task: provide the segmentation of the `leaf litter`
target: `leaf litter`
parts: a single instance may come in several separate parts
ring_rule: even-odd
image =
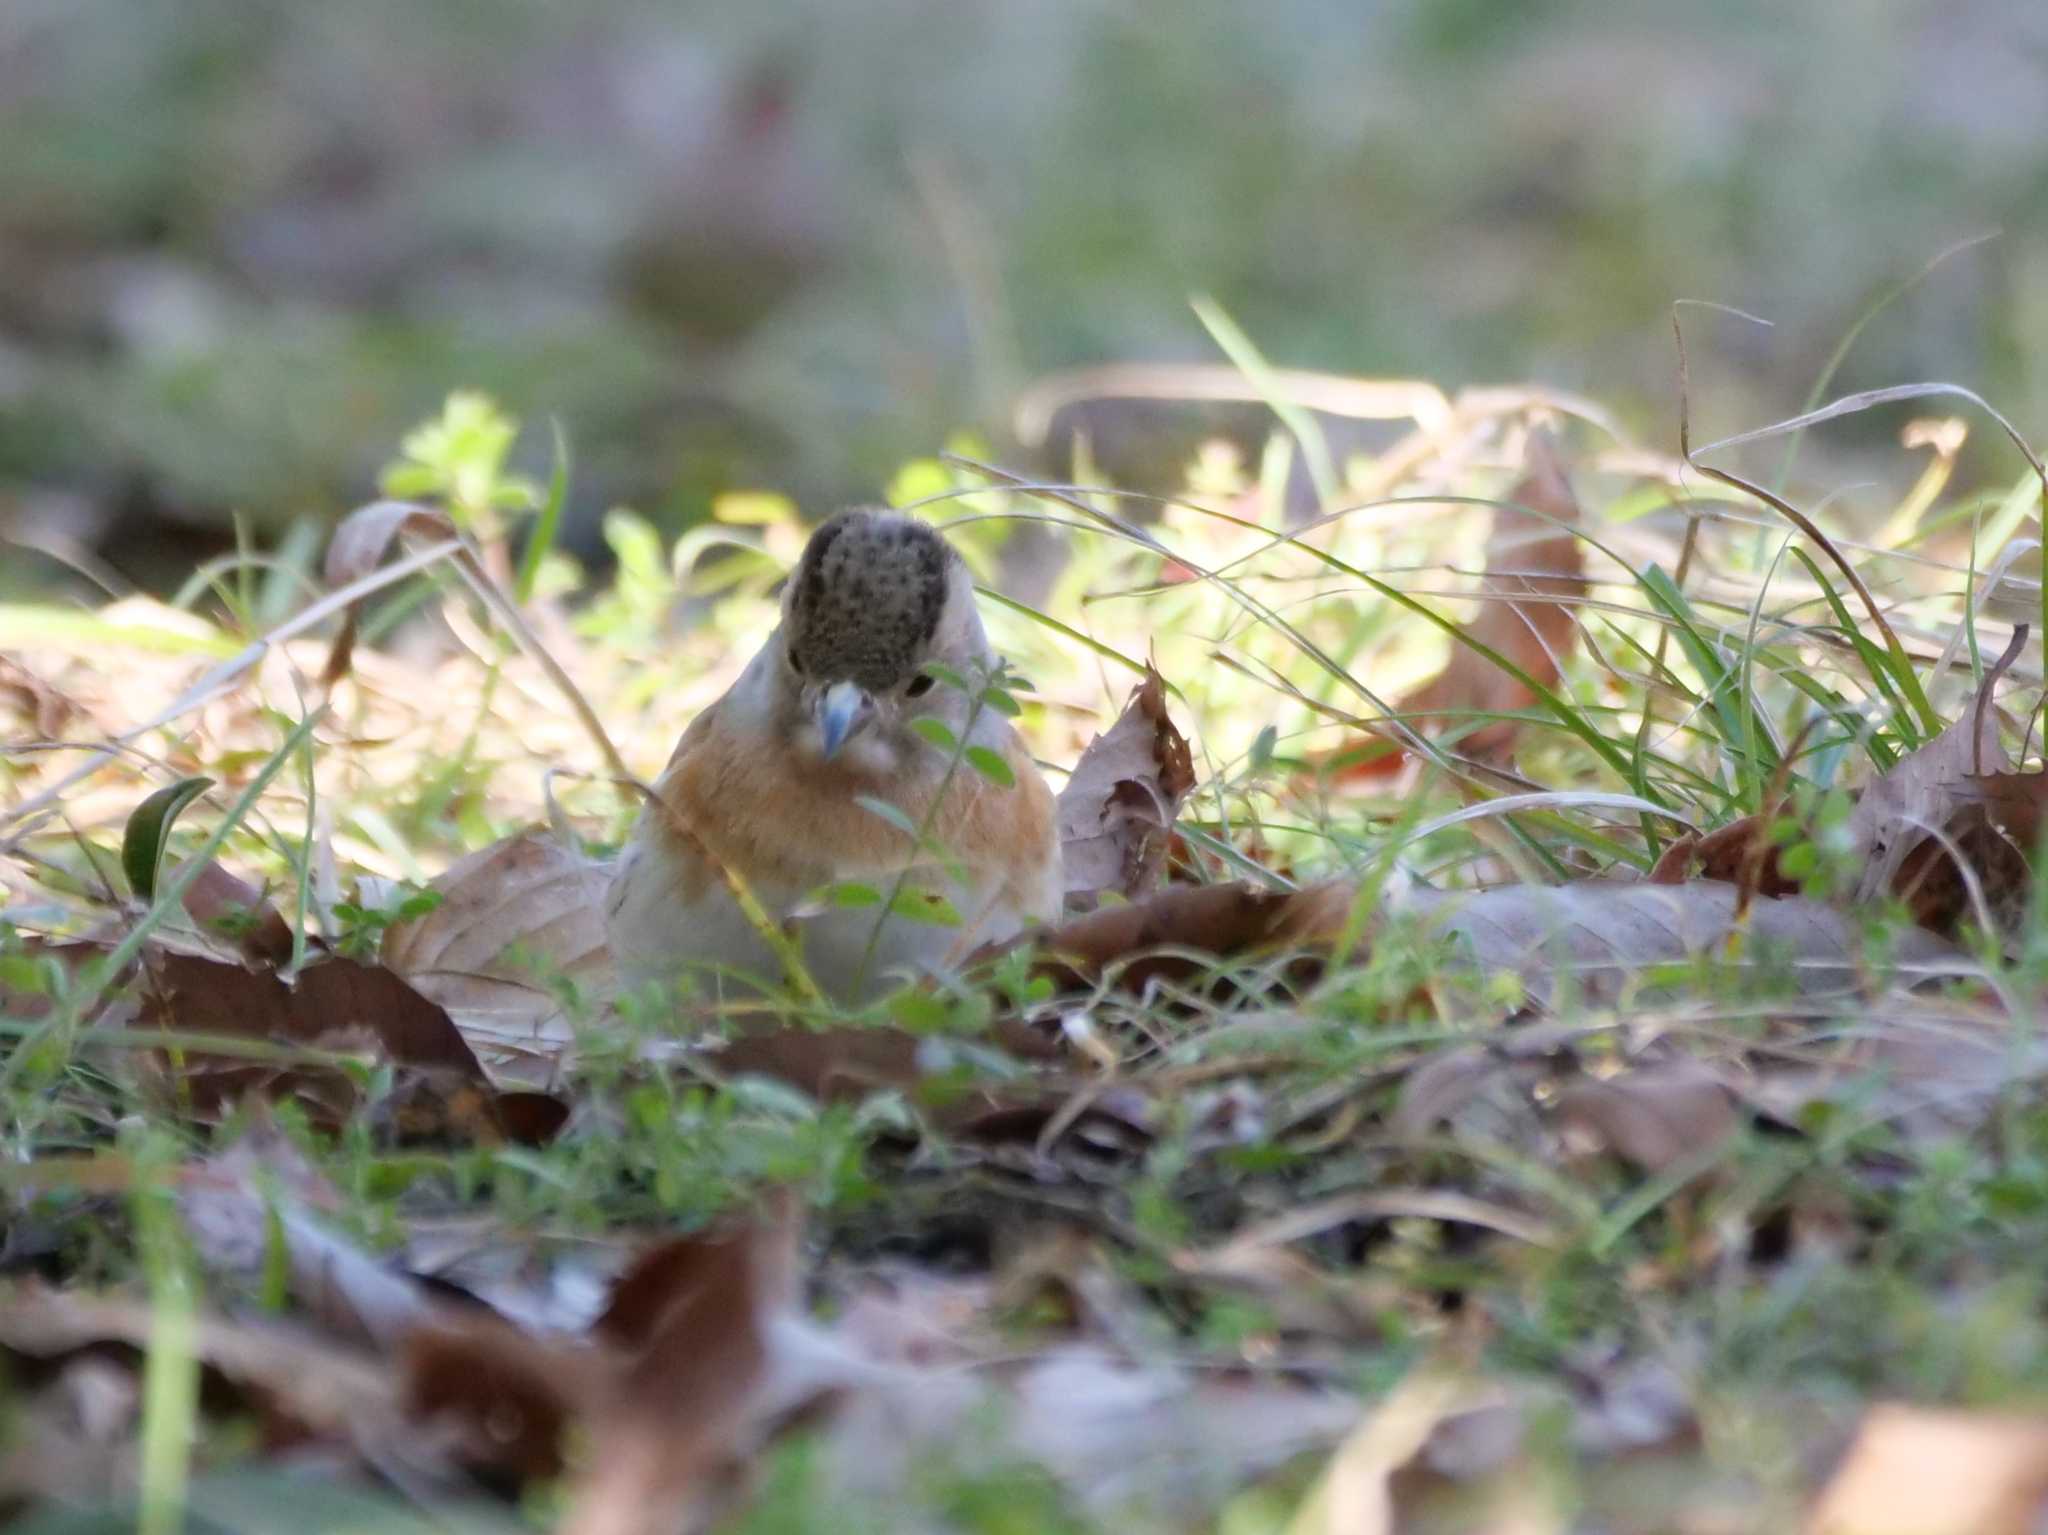
[[[980,956],[987,992],[931,990],[864,1017],[730,1018],[687,1034],[641,1026],[611,989],[598,912],[606,867],[557,829],[502,835],[425,884],[433,901],[342,950],[328,925],[302,934],[267,889],[210,864],[184,887],[185,928],[153,934],[123,1004],[75,1018],[77,1059],[220,1150],[138,1162],[105,1133],[12,1178],[0,1350],[19,1380],[31,1444],[89,1449],[5,1462],[14,1507],[136,1486],[140,1360],[153,1346],[155,1310],[127,1288],[87,1289],[60,1259],[70,1214],[169,1190],[208,1288],[193,1340],[207,1422],[258,1421],[265,1443],[429,1500],[550,1498],[572,1532],[665,1531],[744,1521],[793,1445],[847,1527],[978,1529],[958,1516],[904,1517],[938,1464],[997,1482],[1034,1467],[1060,1506],[1111,1528],[1191,1528],[1269,1497],[1285,1531],[1668,1528],[1647,1510],[1693,1507],[1716,1528],[2021,1530],[2048,1499],[2038,1420],[2021,1414],[1808,1400],[1795,1381],[1737,1407],[1806,1451],[1827,1440],[1839,1464],[1729,1465],[1726,1402],[1698,1368],[1697,1319],[1677,1308],[1695,1274],[1747,1274],[1780,1287],[1880,1259],[1890,1238],[1868,1200],[1995,1138],[2016,1091],[2047,1069],[2009,987],[1986,979],[1971,925],[2023,939],[2042,773],[2012,763],[1995,694],[2025,631],[1957,720],[1862,789],[1845,824],[1850,884],[1830,887],[1787,865],[1789,803],[1672,847],[1648,876],[1455,888],[1413,878],[1209,883],[1176,828],[1198,776],[1155,669],[1077,763],[1059,804],[1072,916],[1016,953]],[[1400,703],[1469,762],[1508,761],[1536,695],[1477,647],[1556,689],[1579,651],[1580,509],[1555,450],[1531,433],[1524,478],[1496,511],[1480,610],[1443,673]],[[541,1145],[595,1160],[654,1115],[703,1119],[706,1146],[747,1170],[678,1225],[675,1192],[598,1232],[481,1216],[442,1171],[506,1180]],[[779,1177],[732,1103],[760,1104],[799,1137],[860,1125],[873,1192],[847,1207]],[[1539,1367],[1519,1299],[1551,1294],[1550,1265],[1590,1265],[1634,1253],[1608,1320]],[[9,948],[8,1018],[45,1030],[65,1020],[66,978],[112,948],[107,935]],[[348,631],[348,647],[274,654],[349,700],[366,757],[373,713],[416,689]],[[374,1219],[300,1148],[354,1135],[400,1191]],[[335,582],[362,581],[401,534],[451,531],[402,507],[357,521]],[[1943,1508],[1913,1500],[1967,1463],[1977,1500]],[[1915,923],[1879,936],[1866,909],[1889,896]],[[18,690],[21,708],[53,721],[52,687]],[[1577,1477],[1576,1503],[1553,1491],[1560,1444]],[[1630,1305],[1671,1325],[1625,1328]]]

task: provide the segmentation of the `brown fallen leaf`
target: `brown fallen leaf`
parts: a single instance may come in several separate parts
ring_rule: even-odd
[[[502,1495],[514,1497],[525,1487],[555,1478],[564,1471],[567,1432],[606,1399],[620,1362],[579,1339],[555,1339],[531,1335],[486,1312],[469,1315],[444,1314],[405,1332],[395,1352],[403,1419],[431,1437],[442,1454],[466,1473]]]
[[[1987,922],[1992,932],[2008,935],[2020,932],[2029,907],[2033,881],[2032,860],[2039,846],[2044,807],[2048,807],[2048,772],[2036,770],[1968,776],[1957,788],[1958,802],[1939,836],[1925,836],[1901,858],[1889,886],[1921,926],[1940,933],[1953,933],[1967,921]]]
[[[559,1046],[569,1040],[568,1023],[556,984],[567,982],[591,1005],[602,1005],[614,984],[604,918],[604,898],[612,872],[605,864],[568,847],[546,830],[531,828],[460,859],[429,884],[441,901],[431,912],[388,928],[380,952],[383,963],[448,1012],[475,1044],[528,1045],[539,1039]]]
[[[1961,717],[1935,738],[1902,758],[1859,793],[1846,832],[1858,873],[1851,899],[1859,906],[1889,895],[1902,901],[1920,927],[1951,937],[1968,921],[1986,922],[1995,933],[2013,934],[2023,921],[2034,883],[2031,864],[2048,804],[2048,772],[2014,770],[2000,741],[1992,691],[2025,640],[2024,624]],[[1781,812],[1743,817],[1703,836],[1689,835],[1668,847],[1646,882],[1673,886],[1697,879],[1724,881],[1763,896],[1795,895],[1802,886],[1782,872],[1783,847],[1768,835]]]
[[[191,1337],[192,1351],[201,1364],[271,1399],[272,1409],[295,1417],[309,1432],[343,1435],[354,1425],[389,1421],[396,1408],[396,1392],[388,1373],[362,1352],[342,1346],[301,1325],[269,1319],[229,1319],[203,1315],[196,1320]],[[156,1308],[145,1300],[28,1285],[11,1288],[0,1302],[0,1348],[37,1359],[52,1359],[113,1344],[146,1351],[159,1324]]]
[[[111,944],[88,940],[68,941],[51,939],[31,934],[16,935],[7,946],[9,964],[0,971],[0,1015],[22,1022],[35,1022],[47,1017],[61,997],[93,961],[109,951]]]
[[[1134,690],[1120,718],[1085,748],[1058,800],[1058,823],[1069,909],[1087,909],[1103,891],[1134,898],[1153,890],[1165,871],[1176,814],[1196,782],[1190,748],[1167,714],[1163,678],[1149,667],[1144,681]]]
[[[499,1140],[516,1126],[520,1140],[546,1139],[567,1116],[532,1105],[524,1093],[501,1114],[499,1094],[447,1012],[385,968],[331,955],[306,966],[290,985],[273,972],[162,949],[146,954],[145,1022],[177,1034],[208,1035],[346,1052],[373,1040],[386,1060],[402,1069],[386,1110],[388,1127],[401,1141]],[[320,1123],[339,1124],[358,1104],[354,1081],[336,1065],[254,1060],[206,1049],[200,1043],[164,1053],[176,1072],[176,1090],[205,1115],[252,1093],[298,1098]]]
[[[1734,1094],[1715,1073],[1697,1062],[1681,1060],[1626,1070],[1608,1078],[1582,1077],[1558,1089],[1553,1109],[1566,1141],[1616,1155],[1646,1173],[1660,1174],[1700,1157],[1727,1141],[1739,1127],[1740,1116]]]
[[[1848,1455],[1818,1499],[1805,1526],[1807,1535],[2035,1535],[2048,1513],[2048,1418],[1882,1404],[1867,1411]]]
[[[1865,981],[1866,953],[1861,929],[1851,916],[1815,901],[1791,898],[1742,902],[1737,887],[1712,881],[1665,887],[1635,881],[1593,880],[1565,886],[1504,886],[1468,893],[1415,892],[1402,905],[1460,941],[1481,970],[1520,976],[1532,1001],[1549,1006],[1567,977],[1581,999],[1603,1005],[1631,995],[1640,1000],[1673,992],[1669,985],[1648,986],[1646,972],[1699,963],[1782,967],[1799,993],[1853,991]],[[1969,968],[1960,952],[1934,935],[1911,929],[1902,935],[1891,958],[1902,972],[1916,979],[1928,974],[1961,973]]]
[[[964,1090],[945,1072],[944,1043],[891,1025],[868,1024],[817,1028],[790,1026],[752,1032],[706,1044],[692,1056],[723,1079],[745,1075],[766,1077],[798,1089],[821,1104],[859,1101],[879,1091],[897,1090],[930,1111],[942,1123],[955,1127],[1014,1106],[1015,1094],[998,1091],[996,1083],[968,1085]],[[1054,1038],[1016,1019],[997,1021],[988,1048],[995,1064],[1054,1061],[1063,1054]],[[930,1091],[934,1076],[944,1077],[941,1094]]]
[[[1580,509],[1553,441],[1541,428],[1528,432],[1525,473],[1496,508],[1480,590],[1480,612],[1462,631],[1442,672],[1399,700],[1397,711],[1417,726],[1438,721],[1459,728],[1458,750],[1477,759],[1501,759],[1511,750],[1523,726],[1515,719],[1498,719],[1472,725],[1469,714],[1523,712],[1537,703],[1537,695],[1522,680],[1495,664],[1465,640],[1487,647],[1547,688],[1556,684],[1578,633],[1571,605],[1586,594],[1582,548],[1570,530],[1580,522]],[[1342,749],[1329,759],[1338,779],[1374,777],[1397,770],[1404,756],[1375,744],[1371,755],[1359,759],[1357,748]]]
[[[766,1431],[781,1358],[776,1345],[775,1314],[795,1314],[797,1213],[793,1200],[778,1198],[768,1218],[733,1229],[672,1242],[648,1254],[622,1278],[594,1336],[632,1355],[616,1390],[593,1414],[591,1429],[595,1452],[574,1493],[563,1535],[651,1535],[684,1527],[741,1465]]]
[[[1114,966],[1124,986],[1136,990],[1155,977],[1175,978],[1197,973],[1214,956],[1247,956],[1293,944],[1309,947],[1340,932],[1351,897],[1345,887],[1330,884],[1289,892],[1243,882],[1169,887],[1150,897],[1075,917],[1039,936],[1044,971],[1069,988],[1092,985]]]
[[[1920,842],[1943,829],[1972,798],[1971,779],[2008,772],[2011,764],[1999,740],[1997,714],[1989,707],[1973,707],[1937,737],[1902,758],[1861,792],[1848,824],[1850,842],[1862,864],[1853,898],[1860,902],[1871,901],[1891,890],[1901,865]],[[1987,693],[1994,678],[1986,677]]]
[[[204,928],[228,935],[251,962],[280,965],[289,961],[293,950],[293,930],[262,890],[224,868],[216,861],[210,861],[183,891],[182,902],[189,915]]]
[[[1700,879],[1730,883],[1766,897],[1796,896],[1802,889],[1800,882],[1784,876],[1780,860],[1784,848],[1768,840],[1768,830],[1775,817],[1753,814],[1728,823],[1706,834],[1688,833],[1668,846],[1646,879],[1647,883],[1677,885]]]
[[[322,572],[329,587],[343,587],[368,575],[380,564],[394,542],[405,534],[451,538],[457,530],[446,513],[417,504],[384,500],[360,507],[340,522],[330,539]],[[324,667],[321,681],[329,686],[344,677],[350,668],[359,616],[359,603],[348,606]]]
[[[1449,937],[1480,972],[1517,975],[1531,1000],[1548,1006],[1567,975],[1580,997],[1598,1003],[1645,994],[1646,972],[1699,962],[1785,965],[1798,990],[1808,993],[1853,989],[1864,979],[1865,947],[1857,923],[1828,906],[1797,898],[1741,903],[1735,887],[1710,881],[1676,886],[1594,879],[1566,886],[1504,886],[1469,892],[1413,892],[1394,909]],[[1236,883],[1167,889],[1154,897],[1075,918],[1038,938],[1046,973],[1065,985],[1092,985],[1113,970],[1125,987],[1138,988],[1152,978],[1193,976],[1218,957],[1247,960],[1299,950],[1306,961],[1345,930],[1355,892],[1335,882],[1290,892]],[[1929,932],[1903,934],[1893,958],[1908,974],[1955,973],[1964,965],[1959,951]],[[1386,925],[1383,913],[1368,930],[1368,940]]]
[[[1999,717],[1993,701],[1997,684],[2024,648],[2029,628],[2022,623],[1961,716],[1936,738],[1904,757],[1862,791],[1848,824],[1851,843],[1862,863],[1854,897],[1861,903],[1888,894],[1902,900],[1922,926],[1948,935],[1972,918],[1989,924],[1994,932],[2017,932],[2033,887],[2031,866],[2048,797],[2048,771],[2015,771],[1999,738]]]
[[[263,1280],[281,1248],[289,1293],[330,1336],[377,1349],[389,1349],[414,1329],[432,1322],[441,1306],[416,1280],[362,1250],[321,1218],[320,1210],[341,1205],[340,1195],[280,1133],[265,1130],[248,1136],[224,1153],[181,1169],[176,1181],[180,1209],[197,1253],[208,1268],[250,1284]]]
[[[307,966],[290,985],[270,970],[253,970],[192,955],[159,950],[145,959],[151,988],[147,1018],[158,1026],[181,1031],[274,1040],[283,1043],[315,1046],[357,1035],[376,1039],[394,1062],[404,1065],[450,1068],[481,1081],[483,1070],[444,1010],[427,1000],[391,971],[340,956],[329,956]]]

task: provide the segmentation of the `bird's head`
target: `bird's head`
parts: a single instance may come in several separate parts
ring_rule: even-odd
[[[893,769],[916,741],[908,726],[920,716],[935,716],[957,727],[969,704],[958,690],[938,683],[927,667],[934,662],[971,677],[990,657],[966,568],[940,535],[920,520],[892,511],[859,509],[839,514],[815,530],[784,594],[780,664],[791,707],[785,712],[800,746],[824,760],[838,759],[878,773]]]

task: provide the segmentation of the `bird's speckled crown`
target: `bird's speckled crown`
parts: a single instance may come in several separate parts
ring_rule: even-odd
[[[893,687],[910,676],[937,629],[944,611],[954,553],[933,528],[911,517],[883,510],[857,509],[839,514],[815,530],[792,578],[786,626],[788,657],[801,674],[824,681],[850,680],[875,693]]]

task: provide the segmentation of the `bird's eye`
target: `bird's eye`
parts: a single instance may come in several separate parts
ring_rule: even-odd
[[[930,674],[921,674],[911,680],[906,689],[906,696],[910,698],[918,698],[930,691],[935,679]]]

